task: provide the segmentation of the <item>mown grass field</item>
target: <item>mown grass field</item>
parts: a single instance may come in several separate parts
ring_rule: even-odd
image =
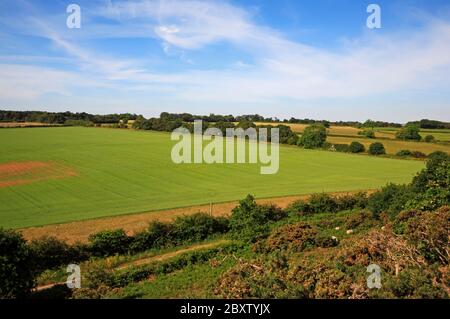
[[[56,163],[72,173],[66,176],[58,175],[54,178],[30,180],[25,183],[0,187],[0,226],[18,228],[132,213],[241,199],[250,192],[258,198],[299,194],[325,191],[329,192],[375,188],[390,182],[408,182],[415,173],[423,167],[423,162],[416,161],[380,158],[323,151],[303,150],[296,147],[280,147],[280,171],[274,175],[261,175],[258,164],[215,164],[211,165],[185,164],[177,165],[171,162],[171,148],[173,144],[168,133],[110,129],[65,127],[54,128],[4,129],[0,131],[0,164],[30,162]]]

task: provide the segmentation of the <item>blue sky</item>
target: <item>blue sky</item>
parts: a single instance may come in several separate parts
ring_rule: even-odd
[[[191,0],[81,1],[3,0],[0,5],[0,108],[21,110],[80,111],[95,113],[132,112],[152,116],[164,112],[188,112],[198,114],[243,114],[258,113],[266,116],[310,118],[337,120],[360,120],[370,119],[404,122],[425,117],[450,121],[450,2],[446,0],[391,0],[387,1],[337,0],[299,0],[197,1]],[[368,29],[366,8],[371,2],[381,6],[381,29]],[[81,7],[81,29],[68,29],[66,8],[72,2]]]

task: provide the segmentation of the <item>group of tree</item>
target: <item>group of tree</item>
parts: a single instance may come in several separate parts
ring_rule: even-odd
[[[398,139],[405,140],[409,140],[420,141],[422,138],[420,134],[420,127],[417,125],[411,124],[407,124],[409,125],[406,125],[396,133],[396,138]]]
[[[358,126],[360,128],[369,128],[373,130],[374,128],[379,127],[398,127],[396,128],[402,127],[402,125],[398,123],[388,122],[380,121],[376,121],[369,119],[363,123]]]
[[[438,120],[421,119],[423,120],[417,121],[409,122],[405,125],[416,125],[423,129],[450,129],[450,123],[448,122],[436,121]]]
[[[121,121],[135,120],[139,115],[129,113],[119,114],[96,115],[83,112],[79,113],[65,112],[54,112],[32,111],[16,111],[0,110],[0,122],[36,122],[54,124],[63,124],[68,121],[82,121],[85,123],[118,123]]]

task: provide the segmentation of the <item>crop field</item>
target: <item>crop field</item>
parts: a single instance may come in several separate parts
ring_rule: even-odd
[[[336,138],[340,137],[343,138],[348,137],[365,138],[357,134],[362,130],[355,127],[331,125],[327,130],[328,136]],[[436,141],[445,142],[450,142],[450,130],[442,129],[421,129],[420,134],[423,138],[428,135],[431,135],[435,137]],[[374,128],[376,138],[384,139],[390,139],[395,140],[395,136],[399,128],[391,127],[380,127],[378,128]],[[293,132],[301,134],[308,125],[309,124],[287,123],[281,123],[291,128]],[[446,148],[429,146],[424,148],[429,151],[425,152],[431,152],[434,150],[443,150]],[[255,122],[256,125],[279,125],[280,123]],[[394,153],[401,149],[393,145],[390,149],[396,150]],[[350,143],[352,142],[344,139],[342,143]],[[371,144],[367,140],[365,144]],[[339,143],[334,141],[331,143]],[[408,146],[412,145],[405,145]]]
[[[417,142],[407,141],[388,139],[370,139],[366,138],[333,136],[328,136],[326,141],[330,143],[343,144],[349,144],[353,141],[357,141],[364,145],[367,149],[371,143],[378,142],[382,143],[386,150],[387,154],[395,154],[399,151],[402,150],[419,151],[424,153],[429,154],[435,151],[441,151],[449,153],[450,151],[450,145],[441,144],[433,143]]]
[[[344,126],[335,126],[331,125],[327,130],[327,134],[334,135],[339,135],[358,136],[358,131],[359,133],[360,129],[354,127]],[[301,133],[303,132],[305,128],[309,126],[309,124],[287,123],[271,123],[259,122],[255,122],[256,125],[278,125],[280,124],[288,126],[292,129],[293,132],[297,133]]]
[[[5,227],[19,228],[172,208],[237,200],[250,193],[259,198],[313,193],[325,191],[329,192],[377,188],[389,182],[408,182],[415,173],[423,167],[423,162],[417,161],[392,159],[310,150],[284,146],[280,146],[280,171],[273,175],[261,175],[257,164],[211,164],[207,165],[185,164],[175,164],[170,160],[171,149],[175,142],[170,140],[170,134],[166,133],[111,129],[70,127],[52,128],[3,129],[0,133],[0,226]]]

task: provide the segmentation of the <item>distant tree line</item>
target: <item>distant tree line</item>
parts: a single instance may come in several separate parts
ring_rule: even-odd
[[[129,113],[119,114],[95,115],[83,112],[79,113],[65,112],[56,112],[34,111],[16,111],[0,110],[0,122],[37,122],[55,124],[63,124],[67,121],[78,121],[91,122],[96,124],[99,123],[117,123],[122,120],[122,121],[135,120],[139,115]]]
[[[408,122],[407,125],[414,125],[418,126],[423,129],[450,129],[450,122],[443,122],[435,120],[423,119],[419,121]]]
[[[338,121],[318,120],[306,118],[302,119],[294,118],[280,120],[276,117],[265,117],[259,114],[239,115],[240,116],[212,114],[204,115],[196,115],[188,113],[175,113],[161,112],[159,119],[163,122],[170,122],[174,121],[187,123],[196,120],[200,120],[210,123],[226,122],[224,123],[241,122],[258,122],[275,123],[306,124],[311,125],[316,124],[320,124],[328,128],[330,125],[343,126],[348,126],[362,128],[389,127],[402,127],[402,124],[391,122],[368,120],[364,122],[352,121]],[[78,113],[68,112],[22,111],[0,110],[0,122],[38,122],[54,124],[63,124],[67,121],[80,121],[91,122],[95,124],[104,123],[111,124],[139,119],[146,120],[142,115],[128,113],[100,115],[83,112]],[[409,122],[405,125],[416,125],[420,128],[429,129],[450,129],[450,123],[433,120],[423,119],[422,120]],[[154,123],[156,118],[150,118]]]

